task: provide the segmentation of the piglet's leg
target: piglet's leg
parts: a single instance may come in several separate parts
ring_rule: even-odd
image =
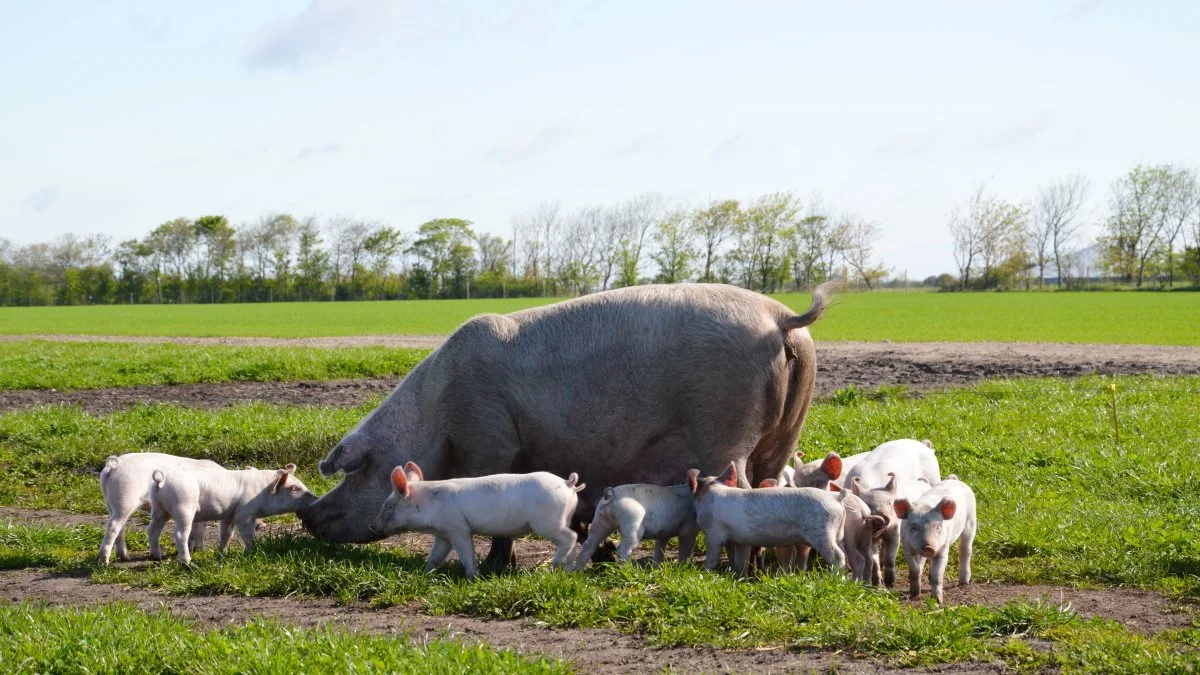
[[[470,533],[452,535],[450,540],[463,566],[468,579],[473,579],[477,574],[477,569],[473,541]]]
[[[449,540],[441,537],[435,537],[427,561],[425,572],[430,572],[443,564],[448,556],[452,548],[451,544]]]
[[[255,546],[255,537],[256,527],[255,518],[249,518],[235,520],[238,531],[246,552],[252,551]]]
[[[932,592],[938,603],[943,603],[943,583],[949,555],[948,546],[933,557],[931,562],[930,573]]]

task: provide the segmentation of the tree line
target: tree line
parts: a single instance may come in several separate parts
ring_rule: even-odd
[[[654,282],[703,281],[733,283],[764,292],[806,288],[833,277],[855,279],[870,289],[889,273],[873,256],[880,226],[848,213],[832,214],[817,196],[805,203],[792,193],[769,193],[744,204],[734,200],[717,200],[699,207],[672,206],[658,193],[645,193],[616,204],[567,210],[556,202],[545,202],[512,218],[511,238],[475,231],[473,222],[459,218],[434,218],[409,233],[382,222],[340,217],[322,219],[273,212],[234,226],[222,215],[174,219],[157,226],[146,237],[114,243],[106,235],[64,235],[53,241],[17,247],[0,239],[0,304],[17,305],[144,303],[196,303],[545,296],[576,295],[615,287]]]
[[[1097,218],[1086,209],[1091,183],[1081,175],[1068,176],[1039,187],[1031,202],[1010,202],[989,193],[985,185],[978,188],[952,213],[949,224],[958,276],[944,275],[939,284],[960,290],[1011,289],[1045,285],[1048,275],[1057,286],[1079,287],[1101,277],[1135,286],[1172,287],[1184,280],[1200,287],[1200,187],[1195,169],[1166,164],[1137,166],[1110,184],[1107,202]],[[1101,233],[1089,244],[1080,238],[1081,227],[1090,221],[1098,221]]]
[[[546,296],[574,295],[641,283],[694,281],[730,283],[763,292],[806,289],[833,277],[855,282],[868,289],[900,283],[874,253],[881,226],[854,214],[828,208],[818,194],[804,201],[791,192],[765,194],[747,202],[717,200],[697,206],[672,206],[658,193],[644,193],[615,204],[570,209],[547,201],[513,217],[509,237],[476,231],[471,221],[459,218],[435,218],[407,232],[385,223],[339,216],[323,219],[271,212],[235,226],[222,215],[172,219],[143,237],[115,243],[105,235],[64,235],[53,241],[17,246],[0,238],[0,305],[193,303]],[[918,282],[948,290],[1027,289],[1052,283],[1069,288],[1088,284],[1101,277],[1140,287],[1173,287],[1184,281],[1200,286],[1200,191],[1196,170],[1166,164],[1137,166],[1111,184],[1106,205],[1099,213],[1087,209],[1091,183],[1081,175],[1069,176],[1039,187],[1031,201],[1010,202],[980,186],[950,215],[949,228],[957,270]],[[1100,236],[1088,242],[1080,232],[1088,223],[1099,223]]]

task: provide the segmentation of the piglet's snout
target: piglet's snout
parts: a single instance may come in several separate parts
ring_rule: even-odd
[[[931,546],[926,545],[922,550],[922,556],[928,558],[933,558],[936,554],[935,549]]]

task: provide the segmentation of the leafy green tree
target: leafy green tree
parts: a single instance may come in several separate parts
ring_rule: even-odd
[[[231,271],[231,267],[236,250],[235,230],[230,225],[226,217],[221,215],[206,215],[197,219],[194,225],[196,235],[202,248],[200,279],[207,291],[211,303],[221,301],[225,283]]]
[[[441,292],[447,275],[453,272],[457,283],[465,281],[464,273],[466,267],[464,259],[468,251],[473,251],[469,244],[475,237],[471,229],[471,221],[454,218],[443,218],[429,221],[421,225],[418,230],[417,238],[409,249],[410,253],[418,257],[422,262],[429,275],[428,294],[429,299],[435,297]]]
[[[694,239],[694,231],[690,222],[690,214],[683,210],[675,210],[665,215],[656,226],[652,237],[656,247],[651,256],[659,268],[658,280],[664,283],[676,283],[690,278],[692,264],[698,253]]]

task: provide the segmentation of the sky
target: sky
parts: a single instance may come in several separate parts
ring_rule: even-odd
[[[678,206],[786,190],[879,223],[878,255],[899,275],[917,278],[954,269],[947,224],[950,211],[982,183],[1007,200],[1031,200],[1040,184],[1078,172],[1092,180],[1091,208],[1097,220],[1114,179],[1138,163],[1200,164],[1200,39],[1200,3],[1097,0],[981,2],[668,2],[655,0],[595,2],[268,0],[191,3],[0,0],[0,236],[22,245],[67,233],[106,233],[117,241],[141,236],[165,220],[220,212],[236,224],[270,211],[377,219],[410,232],[433,217],[465,217],[480,231],[509,235],[514,215],[555,199],[568,208],[614,203],[646,191],[658,191]]]

